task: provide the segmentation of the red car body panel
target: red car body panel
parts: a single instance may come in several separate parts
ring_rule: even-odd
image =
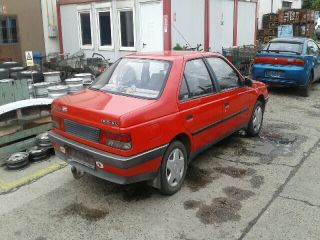
[[[178,97],[186,62],[193,59],[208,57],[218,57],[228,61],[219,54],[194,52],[190,53],[183,53],[165,52],[161,54],[136,54],[125,57],[129,58],[156,59],[170,61],[172,65],[166,84],[160,97],[155,100],[144,99],[107,93],[89,89],[57,99],[53,103],[52,116],[67,119],[87,126],[94,127],[103,131],[109,131],[116,133],[130,134],[133,147],[129,150],[123,150],[112,148],[100,143],[91,141],[66,132],[53,126],[50,137],[54,144],[57,155],[66,160],[67,156],[58,147],[76,148],[81,152],[82,150],[98,162],[101,156],[103,167],[92,170],[86,169],[91,174],[119,183],[128,183],[150,179],[156,175],[160,167],[163,155],[168,144],[178,136],[183,136],[188,139],[190,146],[189,152],[190,158],[194,157],[198,152],[225,137],[242,128],[246,127],[252,114],[253,108],[258,98],[266,102],[268,98],[267,87],[262,83],[254,81],[252,86],[243,86],[227,91],[215,93],[181,102]],[[112,126],[101,123],[104,118],[117,123]],[[68,108],[66,112],[57,109],[63,107]],[[244,80],[240,73],[232,66],[239,76]],[[111,173],[112,178],[103,175]],[[113,177],[122,179],[116,181]],[[90,148],[89,152],[84,148]],[[137,176],[133,179],[127,178]]]

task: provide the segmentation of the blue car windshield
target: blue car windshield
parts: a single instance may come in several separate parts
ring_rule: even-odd
[[[266,46],[264,50],[268,51],[277,52],[300,53],[301,55],[303,48],[303,44],[298,42],[271,42]]]

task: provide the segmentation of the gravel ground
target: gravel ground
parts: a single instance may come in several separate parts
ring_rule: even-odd
[[[235,135],[219,143],[199,156],[189,167],[186,182],[180,192],[170,197],[162,196],[156,191],[142,184],[121,186],[88,176],[75,181],[71,176],[69,167],[63,168],[13,192],[0,195],[0,239],[30,239],[34,240],[57,239],[173,239],[188,240],[221,239],[319,239],[320,229],[320,164],[319,160],[320,148],[319,140],[320,132],[320,84],[315,84],[309,98],[300,97],[296,91],[289,89],[271,89],[269,102],[266,111],[263,129],[259,137],[249,138],[239,135]]]

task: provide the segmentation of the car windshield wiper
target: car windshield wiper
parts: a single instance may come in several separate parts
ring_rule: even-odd
[[[301,53],[299,52],[287,50],[271,50],[267,49],[269,50],[261,50],[259,51],[273,52],[279,53],[282,52],[294,53],[298,55],[301,55]]]

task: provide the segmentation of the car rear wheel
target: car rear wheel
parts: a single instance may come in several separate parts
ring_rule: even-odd
[[[263,121],[264,107],[263,103],[261,101],[257,101],[254,108],[249,124],[246,131],[248,136],[252,136],[250,137],[256,136],[259,134],[262,126]]]
[[[186,175],[187,165],[187,153],[186,148],[182,142],[178,141],[173,141],[169,146],[164,155],[160,171],[161,186],[160,190],[162,194],[167,195],[172,195],[181,189],[183,183]]]
[[[302,88],[301,95],[304,97],[309,97],[310,95],[310,91],[311,85],[313,81],[313,76],[311,73],[308,81],[308,82],[306,86]]]

